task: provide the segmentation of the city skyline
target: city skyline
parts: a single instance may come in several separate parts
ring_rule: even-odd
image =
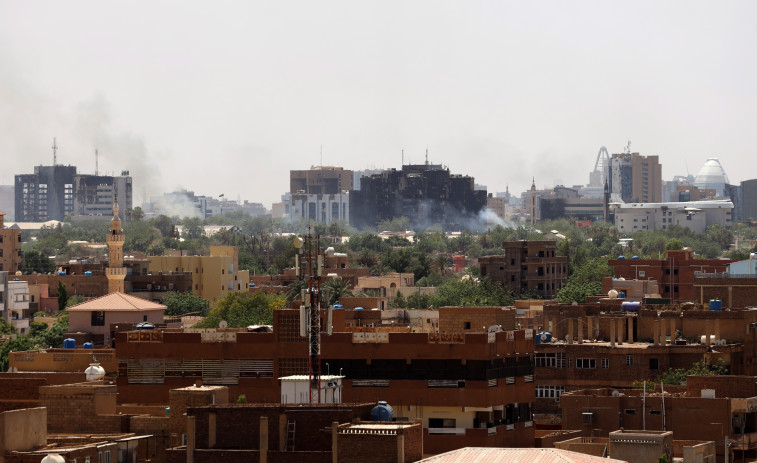
[[[133,6],[123,11],[92,2],[67,4],[45,3],[0,5],[0,98],[0,147],[5,163],[0,184],[12,184],[14,174],[30,172],[35,165],[52,165],[52,137],[58,138],[58,163],[76,165],[83,174],[95,172],[95,149],[99,149],[99,172],[130,171],[135,180],[135,205],[163,192],[183,187],[208,195],[256,200],[270,207],[288,187],[288,171],[323,164],[354,170],[401,167],[404,149],[404,164],[423,163],[428,148],[430,162],[447,165],[453,173],[471,176],[490,191],[525,192],[535,176],[537,186],[586,184],[600,146],[619,154],[630,138],[632,151],[660,157],[664,181],[687,172],[695,176],[708,157],[718,157],[734,185],[756,176],[749,171],[750,145],[746,137],[754,123],[756,69],[752,63],[757,37],[750,25],[757,16],[757,6],[747,2],[708,4],[644,2],[628,5],[581,2],[528,5],[487,2],[459,5],[451,3],[311,4],[297,2],[265,6],[222,4],[210,9],[201,4]]]

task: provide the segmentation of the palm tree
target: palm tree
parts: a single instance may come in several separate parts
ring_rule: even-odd
[[[286,296],[287,303],[290,304],[294,301],[299,299],[301,295],[301,290],[306,289],[307,287],[307,281],[303,279],[298,279],[288,286],[288,290]]]
[[[350,290],[351,285],[340,278],[336,277],[328,280],[321,287],[322,291],[327,291],[329,295],[329,299],[328,304],[331,305],[335,304],[341,297],[348,296],[352,296],[352,292]]]

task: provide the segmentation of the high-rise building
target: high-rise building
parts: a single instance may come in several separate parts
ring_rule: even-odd
[[[757,179],[752,179],[741,182],[741,220],[748,221],[752,221],[757,220]]]
[[[324,166],[314,166],[309,170],[290,170],[290,192],[292,195],[297,194],[339,194],[345,191],[352,190],[353,182],[353,172],[340,167]]]
[[[60,165],[44,166],[35,166],[33,174],[23,174],[15,176],[15,218],[17,222],[42,222],[50,220],[63,220],[66,215],[73,213],[74,209],[73,186],[77,167]]]
[[[649,203],[662,201],[662,184],[661,167],[658,156],[642,156],[638,153],[625,152],[613,155],[609,163],[607,179],[611,194],[628,203]]]
[[[376,175],[361,178],[361,191],[354,190],[350,192],[349,216],[351,225],[360,228],[372,227],[382,221],[403,217],[408,217],[413,227],[426,227],[439,224],[448,229],[470,228],[473,223],[478,224],[478,216],[486,204],[487,190],[475,190],[473,177],[451,174],[449,170],[439,165],[422,164],[420,165],[403,165],[401,170],[391,169]]]
[[[132,207],[132,179],[127,171],[123,171],[120,176],[105,176],[78,174],[75,166],[52,165],[54,166],[35,166],[33,174],[21,174],[15,176],[15,218],[17,222],[42,222],[50,220],[63,220],[67,215],[82,216],[109,216],[117,195],[119,199],[119,207],[125,211]]]
[[[117,196],[119,208],[124,211],[132,207],[132,178],[127,171],[122,171],[120,176],[106,176],[78,174],[74,176],[73,192],[74,196],[74,205],[73,214],[79,216],[102,216],[106,217],[112,214],[112,208]]]

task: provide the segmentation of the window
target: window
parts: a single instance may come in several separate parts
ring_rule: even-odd
[[[437,428],[435,429],[444,428],[456,428],[456,419],[446,418],[429,418],[429,428]]]
[[[91,314],[91,326],[104,326],[105,324],[105,315],[104,311],[92,311]]]
[[[661,415],[661,410],[650,410],[650,415]]]
[[[609,359],[607,358],[602,358],[601,361],[601,368],[607,369],[608,367],[609,369]]]
[[[471,327],[471,322],[464,322],[464,329],[470,329]]]
[[[565,353],[536,353],[534,357],[535,367],[542,367],[565,368]]]
[[[592,358],[588,358],[584,359],[576,359],[576,368],[581,369],[595,369],[596,367],[596,360]]]
[[[627,355],[626,356],[626,365],[633,365],[633,355],[629,355],[631,354]]]
[[[565,386],[539,385],[535,386],[535,398],[554,398],[556,402],[560,402],[560,397],[565,391]]]
[[[659,366],[659,360],[656,358],[650,358],[649,361],[649,369],[652,370],[658,370]]]
[[[635,415],[636,413],[636,409],[626,409],[624,410],[625,414],[630,415]]]

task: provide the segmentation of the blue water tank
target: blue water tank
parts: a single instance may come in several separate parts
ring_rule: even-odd
[[[138,330],[151,330],[155,329],[155,325],[149,322],[140,322],[135,325],[135,329]]]
[[[57,275],[60,276],[66,276],[66,273],[61,271],[62,272],[57,272]]]
[[[93,276],[93,272],[91,271],[85,271],[84,274],[84,276],[88,277]]]
[[[86,342],[83,344],[83,348],[86,349],[93,349],[93,343],[91,342]]]
[[[620,257],[619,255],[617,260],[625,260],[625,257],[621,255]]]
[[[551,342],[552,336],[551,332],[545,331],[543,332],[537,333],[536,337],[535,338],[535,342],[536,344],[547,343]]]
[[[343,305],[339,304],[336,304],[332,307],[335,308],[343,308]]]
[[[377,405],[372,409],[371,414],[371,420],[378,422],[393,422],[394,413],[393,409],[387,402],[383,401],[379,401]]]
[[[355,307],[354,311],[355,309],[355,311],[360,310],[364,310],[363,307]]]
[[[639,257],[637,256],[632,256],[631,260],[639,260]]]
[[[711,299],[709,303],[710,309],[712,311],[722,311],[722,300],[718,299]]]
[[[625,298],[626,296],[626,291],[624,290],[622,290],[618,292],[618,298],[621,299]]]
[[[628,302],[623,302],[621,305],[621,310],[624,312],[638,312],[638,310],[641,304],[642,303],[638,302],[626,301]]]
[[[67,349],[75,349],[76,347],[76,343],[75,339],[71,338],[66,338],[63,342],[63,347]]]

